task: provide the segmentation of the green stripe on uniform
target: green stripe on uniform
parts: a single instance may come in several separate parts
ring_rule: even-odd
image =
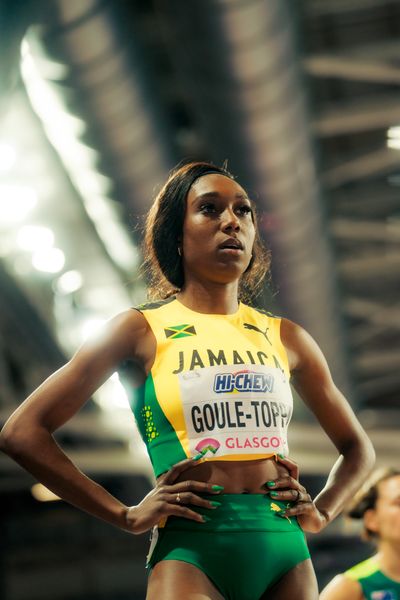
[[[171,424],[164,414],[157,399],[153,379],[150,372],[145,382],[141,387],[131,391],[129,398],[130,406],[134,414],[141,436],[145,443],[155,472],[156,477],[167,470],[175,463],[187,458],[183,448],[175,431]]]

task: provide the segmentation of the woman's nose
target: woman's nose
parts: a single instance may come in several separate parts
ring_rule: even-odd
[[[229,209],[228,209],[226,210],[225,210],[222,216],[222,226],[224,230],[231,230],[231,229],[236,231],[240,229],[240,222],[238,217],[234,211]]]

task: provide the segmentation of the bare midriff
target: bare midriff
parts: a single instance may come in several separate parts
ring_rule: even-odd
[[[175,482],[179,482],[188,480],[205,482],[223,486],[223,492],[232,494],[247,493],[264,493],[269,488],[264,487],[267,482],[278,478],[288,474],[288,470],[273,457],[259,460],[239,461],[206,461],[201,463],[193,468],[186,470]]]

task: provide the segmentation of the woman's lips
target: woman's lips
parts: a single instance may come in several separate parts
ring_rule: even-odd
[[[228,249],[239,250],[243,250],[243,246],[241,242],[241,241],[236,238],[228,238],[217,247],[222,250]]]
[[[234,256],[241,254],[243,251],[241,248],[237,247],[220,247],[219,250],[222,253]]]

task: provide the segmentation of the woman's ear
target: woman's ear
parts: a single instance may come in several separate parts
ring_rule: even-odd
[[[376,534],[380,533],[379,532],[378,521],[376,510],[377,509],[370,509],[366,510],[363,517],[364,523],[365,528],[370,531]]]

